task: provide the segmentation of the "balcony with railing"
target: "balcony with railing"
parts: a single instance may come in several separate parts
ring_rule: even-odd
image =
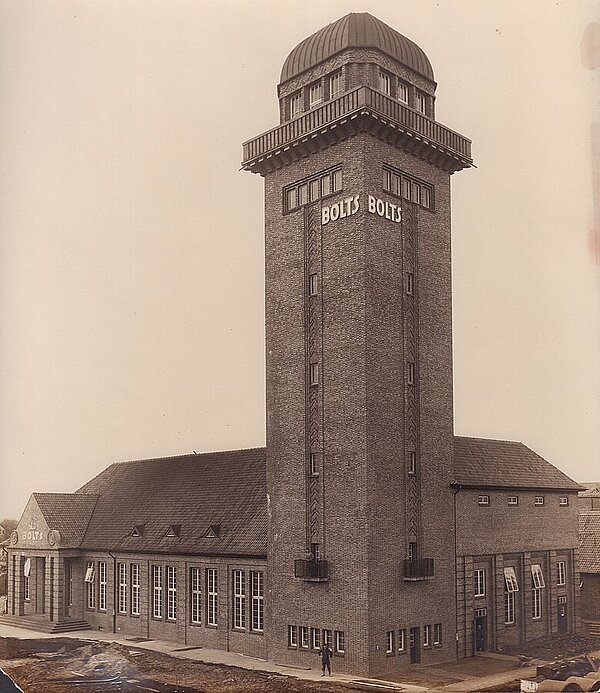
[[[361,127],[367,127],[363,117],[370,121],[371,126],[377,124],[377,135],[394,139],[398,143],[410,141],[412,148],[416,142],[421,148],[427,147],[435,151],[440,163],[444,158],[448,166],[455,170],[471,166],[471,141],[410,107],[366,86],[362,86],[286,122],[244,143],[242,168],[261,172],[270,166],[262,166],[267,160],[281,156],[283,165],[291,160],[310,153],[310,142],[329,133],[330,141],[347,136],[362,123]],[[270,168],[278,168],[276,161],[271,161]],[[298,156],[293,156],[293,149],[299,147]]]
[[[409,581],[416,581],[434,578],[434,559],[430,558],[421,558],[419,559],[407,559],[403,561],[403,579]]]
[[[329,571],[328,570],[328,561],[321,559],[298,559],[294,561],[294,569],[295,577],[306,581],[317,582],[324,582],[328,580]]]

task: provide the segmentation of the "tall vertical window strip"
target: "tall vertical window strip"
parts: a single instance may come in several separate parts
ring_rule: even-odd
[[[417,92],[416,94],[415,107],[418,112],[425,114],[426,112],[426,98],[424,94]]]
[[[252,621],[251,626],[253,631],[259,632],[263,632],[264,628],[264,573],[261,571],[251,571],[250,575],[251,579],[252,616]]]
[[[335,167],[306,178],[287,186],[283,190],[283,203],[284,213],[289,212],[306,204],[314,202],[331,194],[342,190],[343,183],[341,165]]]
[[[245,578],[244,571],[240,570],[233,570],[234,601],[233,608],[233,622],[234,628],[243,629],[245,628]]]
[[[383,188],[385,191],[417,204],[426,209],[433,210],[433,186],[421,180],[407,174],[386,164],[383,169]]]
[[[515,624],[515,592],[511,592],[507,591],[505,594],[505,624]]]
[[[290,117],[293,118],[301,112],[302,108],[302,92],[297,92],[290,96]]]
[[[557,561],[557,585],[566,585],[566,561]]]
[[[206,580],[207,602],[207,625],[217,626],[217,602],[218,598],[217,587],[217,570],[212,568],[206,570]]]
[[[409,99],[409,89],[408,85],[402,82],[398,82],[397,96],[398,100],[408,105]]]
[[[391,95],[391,78],[390,74],[380,69],[379,77],[379,81],[380,91],[389,96]]]
[[[393,654],[395,651],[395,631],[387,631],[386,635],[387,645],[386,654]]]
[[[337,653],[341,654],[345,653],[345,637],[343,631],[335,631],[335,649]]]
[[[153,618],[162,618],[163,614],[163,570],[162,566],[154,565],[152,567],[153,583]]]
[[[23,570],[23,589],[24,599],[29,602],[30,599],[30,581],[31,559],[27,558],[24,563]]]
[[[329,80],[329,94],[330,98],[334,98],[342,92],[342,74],[341,70],[340,70],[330,75]]]
[[[118,609],[119,613],[127,613],[127,593],[128,589],[127,580],[127,567],[125,563],[117,563],[118,585]]]
[[[534,587],[532,590],[532,619],[541,619],[542,614],[541,595],[541,589]]]
[[[288,625],[288,647],[297,647],[298,643],[297,626],[295,625]]]
[[[486,592],[486,569],[476,569],[474,572],[474,597],[481,597],[485,596]]]
[[[201,623],[202,601],[201,576],[201,569],[193,566],[190,570],[190,616],[191,622],[197,624]]]
[[[131,614],[138,616],[140,615],[140,565],[136,563],[130,565],[131,596]]]
[[[176,566],[167,566],[167,619],[172,620],[176,620],[177,616],[177,571]]]
[[[323,94],[322,85],[320,81],[309,86],[309,105],[311,108],[318,104],[322,102],[323,98]]]
[[[85,577],[86,591],[86,601],[88,609],[96,609],[96,591],[95,570],[95,566],[94,562],[88,562],[87,564]]]
[[[98,603],[98,608],[103,611],[105,611],[107,607],[107,563],[102,561],[98,563],[99,584]]]

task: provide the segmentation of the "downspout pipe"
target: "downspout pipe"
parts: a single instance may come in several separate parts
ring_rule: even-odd
[[[110,550],[106,551],[113,560],[113,598],[112,621],[112,632],[116,634],[116,626],[117,604],[117,580],[116,561],[116,557]]]

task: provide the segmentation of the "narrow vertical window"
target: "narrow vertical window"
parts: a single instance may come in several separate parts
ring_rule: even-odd
[[[99,583],[98,604],[99,610],[105,611],[107,607],[107,562],[98,562]]]
[[[310,385],[315,386],[319,384],[319,367],[318,363],[310,363]]]
[[[297,626],[293,625],[288,625],[288,647],[298,647],[298,637]]]
[[[421,186],[421,206],[430,210],[431,206],[431,194],[430,189],[425,186]]]
[[[541,619],[542,615],[541,598],[541,589],[533,587],[532,590],[532,619]]]
[[[379,83],[380,91],[389,96],[391,95],[391,79],[390,74],[380,69],[379,76]]]
[[[177,570],[175,566],[167,566],[167,619],[172,620],[176,620],[177,616]]]
[[[290,96],[290,117],[292,118],[296,116],[301,112],[302,108],[302,93],[299,91]]]
[[[245,629],[245,578],[244,571],[240,570],[234,570],[233,573],[234,599],[233,610],[234,610],[233,621],[234,628],[241,629]]]
[[[515,623],[515,593],[513,592],[506,591],[504,597],[505,595],[505,624],[509,625]]]
[[[127,565],[124,563],[117,563],[118,585],[118,609],[119,613],[127,613],[127,595],[128,591],[127,576]]]
[[[340,70],[330,75],[329,80],[329,88],[330,98],[334,98],[342,92],[342,74]]]
[[[320,547],[319,543],[311,543],[311,553],[315,561],[321,560]]]
[[[300,648],[309,648],[309,631],[308,627],[304,626],[300,626]]]
[[[557,561],[557,585],[566,585],[566,561]]]
[[[407,384],[412,385],[416,384],[415,383],[415,364],[412,362],[408,362],[407,365]]]
[[[163,571],[162,566],[155,565],[152,566],[153,586],[153,617],[160,619],[163,615]]]
[[[425,114],[426,112],[426,98],[424,94],[417,92],[416,94],[415,107],[418,112]]]
[[[217,602],[218,598],[217,587],[217,569],[206,569],[207,599],[207,624],[213,626],[217,626]]]
[[[310,202],[316,201],[316,200],[320,199],[321,195],[320,184],[320,180],[318,177],[317,179],[311,180],[309,184],[309,198]]]
[[[96,609],[96,593],[95,570],[95,566],[94,562],[88,562],[87,564],[85,577],[86,591],[86,601],[88,609]]]
[[[318,476],[319,474],[317,453],[312,452],[309,454],[310,476]]]
[[[435,623],[433,629],[433,646],[441,645],[442,641],[442,623]]]
[[[30,581],[31,561],[30,557],[26,559],[23,565],[23,590],[25,602],[30,600]]]
[[[411,296],[414,295],[414,274],[410,272],[406,272],[406,294]]]
[[[481,597],[485,596],[486,592],[486,569],[476,569],[474,572],[474,597]]]
[[[338,654],[345,654],[345,637],[343,631],[335,631],[335,649]]]
[[[317,105],[322,102],[323,96],[322,85],[320,81],[309,86],[309,105],[311,108]]]
[[[190,619],[192,623],[197,624],[201,623],[202,603],[201,574],[201,569],[197,567],[192,567],[190,570]]]
[[[386,641],[387,645],[386,654],[395,654],[395,631],[391,630],[392,631],[387,631],[386,636]]]
[[[429,647],[431,643],[431,626],[432,625],[428,624],[424,626],[423,631],[423,646],[425,647]]]
[[[333,634],[332,630],[328,629],[324,629],[323,632],[323,644],[328,646],[331,648],[333,645]]]
[[[297,188],[293,187],[285,191],[285,209],[290,210],[298,207],[297,194]]]
[[[318,277],[317,273],[310,273],[309,276],[309,295],[314,296],[318,294]]]
[[[298,190],[298,204],[301,206],[308,204],[308,184],[307,183],[299,185]]]
[[[342,190],[342,173],[341,169],[338,169],[333,172],[332,177],[332,192],[338,192]]]
[[[417,560],[417,543],[415,542],[409,542],[408,547],[408,559],[409,561],[413,561]]]
[[[411,475],[415,475],[416,473],[416,452],[414,451],[409,451],[408,454],[408,474]]]
[[[131,614],[138,616],[140,615],[140,565],[136,563],[130,565],[131,595]]]
[[[398,100],[408,105],[409,99],[409,89],[408,85],[404,83],[399,81],[398,86],[397,96]]]
[[[312,628],[311,634],[312,642],[312,650],[319,650],[321,647],[321,630],[318,628]]]
[[[252,619],[251,626],[253,631],[258,632],[263,632],[264,628],[264,573],[261,571],[251,571],[250,575],[251,583],[252,615]]]
[[[400,652],[404,652],[406,648],[406,629],[402,629],[398,631],[398,651]]]

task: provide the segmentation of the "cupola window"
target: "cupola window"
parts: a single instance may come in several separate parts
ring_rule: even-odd
[[[421,113],[426,114],[426,98],[424,94],[418,92],[416,93],[415,106],[416,110]]]
[[[408,85],[400,81],[399,80],[398,85],[397,96],[398,100],[406,104],[410,103],[409,102],[409,89]]]
[[[334,98],[343,91],[342,86],[342,73],[340,69],[329,77],[329,92],[330,98]]]
[[[391,95],[391,75],[383,70],[380,70],[379,77],[379,85],[380,91],[389,96]]]
[[[290,118],[297,116],[302,110],[302,92],[297,92],[290,97]]]
[[[320,81],[313,84],[309,86],[309,105],[311,109],[323,101],[323,94],[322,85]]]

